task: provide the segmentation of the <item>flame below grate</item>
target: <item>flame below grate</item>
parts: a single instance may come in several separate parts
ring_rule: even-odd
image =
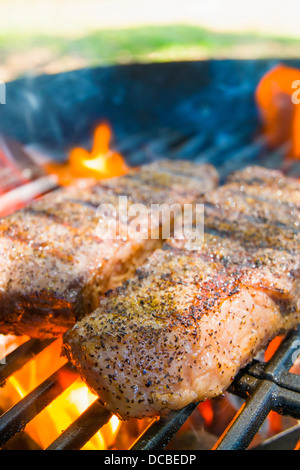
[[[0,366],[0,382],[6,383],[0,390],[0,408],[4,412],[0,418],[0,446],[7,448],[19,448],[26,445],[33,448],[52,449],[162,449],[168,446],[182,448],[188,435],[196,436],[195,447],[239,449],[255,445],[272,446],[265,438],[271,438],[273,433],[277,433],[277,447],[283,441],[294,448],[300,436],[300,428],[297,421],[300,417],[300,376],[287,372],[295,360],[295,344],[300,341],[299,332],[295,331],[284,341],[269,362],[254,362],[238,375],[225,397],[221,398],[223,406],[218,399],[202,405],[193,404],[162,419],[152,421],[146,420],[122,423],[103,408],[99,400],[89,392],[76,373],[60,355],[60,340],[43,342],[26,338],[6,337],[6,354]],[[244,134],[237,134],[211,147],[205,147],[201,136],[194,134],[187,136],[162,131],[162,135],[151,138],[147,135],[134,136],[116,145],[118,151],[127,156],[132,165],[140,161],[142,154],[152,160],[167,155],[173,158],[191,158],[197,162],[209,161],[217,166],[222,180],[230,172],[251,164],[257,164],[272,168],[283,168],[287,174],[299,177],[300,171],[299,161],[286,159],[286,144],[270,153],[263,136],[246,146]],[[217,411],[222,408],[230,411],[226,418],[216,421]],[[242,402],[233,401],[232,396],[237,396]],[[287,415],[284,423],[281,415]]]
[[[159,450],[165,448],[173,450],[188,450],[217,448],[232,449],[257,448],[295,448],[300,437],[300,386],[299,365],[294,364],[300,337],[300,328],[286,336],[274,353],[274,342],[270,345],[265,356],[269,362],[255,360],[240,373],[224,396],[199,404],[192,404],[177,412],[172,412],[168,417],[155,420],[135,420],[121,422],[104,409],[98,399],[86,387],[75,372],[60,355],[61,340],[43,342],[19,337],[16,342],[23,342],[4,358],[0,367],[0,381],[5,383],[0,392],[0,408],[8,410],[0,417],[0,443],[4,449],[26,448],[31,449],[130,449]]]

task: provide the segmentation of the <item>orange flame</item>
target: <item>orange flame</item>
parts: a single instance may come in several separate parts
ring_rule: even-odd
[[[265,136],[270,146],[275,147],[290,142],[291,148],[288,155],[293,158],[300,158],[300,99],[298,99],[300,79],[300,70],[282,65],[278,65],[267,73],[261,80],[256,90],[256,99],[261,115],[263,123]]]
[[[284,337],[283,335],[278,335],[280,336],[276,336],[269,344],[264,354],[264,359],[267,363],[270,360],[280,345]]]
[[[108,124],[102,122],[96,129],[94,133],[94,140],[91,152],[83,148],[77,147],[71,150],[67,164],[58,164],[52,163],[45,166],[47,172],[58,176],[59,185],[68,185],[76,178],[89,178],[102,179],[121,176],[129,171],[122,155],[110,149],[110,142],[112,134],[112,130]]]
[[[207,400],[203,402],[202,402],[198,405],[198,409],[204,420],[206,427],[212,426],[211,425],[213,421],[214,415],[214,413],[213,408],[211,400]]]
[[[20,346],[25,342],[29,340],[29,337],[25,336],[21,336],[7,335],[0,334],[0,365],[2,360],[5,360],[5,357],[11,353],[18,346]]]
[[[47,448],[61,433],[65,429],[89,407],[98,397],[91,392],[76,374],[73,381],[72,385],[68,386],[55,400],[26,425],[25,432],[43,449]],[[60,356],[61,348],[61,339],[58,339],[40,353],[20,370],[16,372],[7,379],[6,383],[0,390],[0,408],[4,410],[8,409],[15,404],[48,377],[66,363],[66,359]],[[112,416],[109,422],[100,429],[83,448],[86,450],[107,450],[113,443],[121,423],[116,416]],[[60,382],[70,384],[71,380],[66,377],[60,376]],[[16,337],[16,348],[20,342]]]

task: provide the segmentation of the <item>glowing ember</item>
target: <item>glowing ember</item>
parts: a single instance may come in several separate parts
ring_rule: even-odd
[[[60,185],[68,185],[76,178],[87,178],[102,179],[121,176],[129,171],[122,155],[110,149],[109,145],[111,140],[112,132],[108,124],[102,122],[96,129],[94,135],[93,149],[89,152],[85,149],[77,147],[71,150],[67,164],[57,164],[51,163],[46,166],[46,172],[57,175],[58,179]]]
[[[300,82],[300,70],[282,65],[278,65],[270,71],[263,77],[258,86],[256,92],[256,99],[261,115],[263,122],[265,136],[270,146],[275,147],[282,144],[289,143],[291,147],[289,152],[289,156],[295,158],[300,158],[300,100],[298,99]]]

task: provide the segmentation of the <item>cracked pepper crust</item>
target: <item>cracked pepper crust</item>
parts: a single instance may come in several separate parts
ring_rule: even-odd
[[[156,250],[134,276],[115,291],[109,292],[101,301],[98,309],[80,321],[64,335],[63,352],[76,367],[87,384],[101,399],[107,408],[123,419],[157,416],[183,407],[191,402],[217,396],[227,389],[239,369],[252,359],[276,335],[296,326],[300,319],[299,306],[299,261],[300,185],[297,181],[285,177],[279,172],[256,167],[250,167],[231,176],[227,184],[209,193],[204,197],[205,209],[205,232],[204,243],[190,249],[189,240],[171,240],[164,244],[163,249]]]
[[[87,185],[83,187],[71,187],[60,189],[36,201],[20,211],[0,221],[0,333],[26,334],[32,337],[45,338],[60,335],[73,325],[77,319],[94,310],[98,305],[100,295],[113,285],[118,284],[119,278],[123,280],[155,249],[162,244],[159,240],[113,239],[102,239],[97,230],[99,219],[96,212],[100,204],[111,204],[117,208],[119,203],[119,196],[127,196],[128,204],[141,203],[150,209],[151,204],[164,202],[182,204],[190,202],[205,192],[215,187],[218,182],[217,171],[210,165],[199,165],[184,161],[172,161],[164,160],[133,170],[125,176]],[[108,223],[111,217],[109,213],[101,223]],[[122,220],[118,226],[122,227]]]

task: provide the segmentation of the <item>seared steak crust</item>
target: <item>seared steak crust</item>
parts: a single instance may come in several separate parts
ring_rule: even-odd
[[[211,165],[200,165],[179,161],[174,162],[162,161],[131,171],[128,175],[98,183],[92,182],[58,190],[33,203],[24,209],[6,218],[0,219],[0,258],[1,262],[0,285],[0,333],[24,334],[40,338],[60,335],[74,324],[76,320],[97,307],[100,294],[126,277],[135,267],[135,263],[140,262],[160,244],[159,240],[135,239],[102,239],[97,230],[99,220],[97,209],[100,204],[106,203],[118,207],[119,195],[127,196],[129,206],[135,203],[144,203],[149,209],[151,204],[164,202],[182,204],[191,201],[204,192],[213,188],[217,183],[217,172]],[[109,222],[111,214],[107,214],[105,221]]]
[[[160,415],[174,409],[179,409],[191,402],[217,396],[227,389],[236,373],[278,334],[295,326],[300,320],[299,305],[299,261],[300,183],[285,177],[279,172],[253,167],[232,175],[227,184],[205,195],[200,201],[205,203],[205,238],[203,244],[195,242],[191,247],[189,240],[170,240],[152,254],[145,264],[137,270],[135,276],[101,300],[99,308],[76,324],[64,337],[64,353],[76,366],[89,387],[101,398],[107,408],[124,419]]]

